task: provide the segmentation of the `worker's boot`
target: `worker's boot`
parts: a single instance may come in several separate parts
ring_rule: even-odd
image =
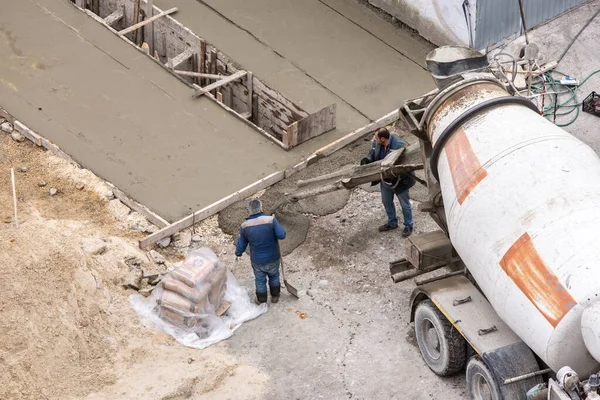
[[[256,294],[255,303],[258,305],[262,304],[267,302],[267,298],[268,296],[266,292],[265,293],[261,293],[257,292]]]
[[[277,303],[279,300],[281,286],[270,286],[271,302],[273,303]]]

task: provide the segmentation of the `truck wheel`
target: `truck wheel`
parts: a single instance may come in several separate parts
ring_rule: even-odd
[[[497,383],[488,367],[476,355],[469,360],[466,369],[466,381],[468,397],[469,400],[500,400],[504,398],[501,393]]]
[[[466,359],[466,343],[464,339],[461,335],[430,300],[425,300],[418,304],[415,313],[415,334],[419,348],[423,358],[431,370],[440,376],[446,376],[451,375],[463,369]]]

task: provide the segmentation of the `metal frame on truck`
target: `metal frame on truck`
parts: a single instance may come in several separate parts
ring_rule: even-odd
[[[439,58],[428,56],[427,64],[439,88],[421,97],[406,101],[400,109],[403,121],[411,128],[411,133],[419,138],[421,154],[428,190],[428,202],[421,204],[420,211],[427,212],[440,227],[439,231],[408,237],[406,245],[406,257],[390,263],[390,273],[395,283],[417,278],[409,304],[410,315],[419,349],[426,364],[439,376],[448,376],[466,369],[468,399],[549,399],[599,399],[600,378],[594,373],[587,381],[580,381],[575,371],[566,366],[556,371],[549,368],[511,328],[500,318],[451,244],[437,168],[437,162],[446,142],[463,122],[478,117],[487,110],[506,104],[524,106],[537,112],[537,108],[525,98],[512,95],[511,86],[503,83],[492,74],[481,54],[468,49],[448,47],[439,51]],[[434,146],[429,139],[426,126],[432,114],[443,108],[452,108],[459,90],[462,96],[471,96],[472,107],[451,121],[436,138]],[[507,94],[475,101],[477,84],[497,92],[506,90]],[[425,274],[431,275],[423,280]]]

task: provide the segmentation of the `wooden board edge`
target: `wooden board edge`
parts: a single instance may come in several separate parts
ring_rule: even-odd
[[[331,143],[317,150],[313,154],[320,158],[328,156],[350,144],[367,134],[376,130],[377,128],[391,124],[400,118],[400,113],[398,108],[373,122],[355,130]]]
[[[199,222],[215,214],[224,209],[228,206],[236,202],[244,199],[284,179],[285,175],[285,171],[277,171],[229,195],[218,201],[211,204],[206,207],[167,226],[139,241],[139,248],[144,249],[151,245],[188,227],[192,226],[193,223]]]
[[[43,147],[51,152],[55,155],[63,159],[69,163],[74,165],[79,168],[81,168],[80,164],[73,160],[73,158],[63,151],[55,144],[51,141],[43,137],[28,127],[20,121],[15,119],[11,116],[11,118],[7,118],[7,120],[12,119],[14,128],[18,131],[29,140],[33,143],[38,146]],[[8,112],[4,111],[8,115],[10,115]]]
[[[166,220],[150,210],[145,206],[132,199],[110,182],[106,182],[107,186],[111,189],[115,197],[131,209],[141,214],[149,221],[160,228],[163,228],[171,224]]]

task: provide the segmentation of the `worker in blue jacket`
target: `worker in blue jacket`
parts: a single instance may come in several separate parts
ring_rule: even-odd
[[[398,220],[396,212],[396,207],[394,203],[394,195],[398,198],[401,206],[404,222],[403,236],[407,237],[412,234],[414,224],[412,216],[412,208],[409,195],[409,190],[416,182],[413,171],[409,173],[402,173],[398,178],[392,179],[384,179],[380,184],[382,202],[386,211],[388,221],[378,229],[381,232],[398,228]],[[367,164],[384,159],[392,150],[397,150],[408,145],[408,143],[399,137],[394,135],[390,135],[389,131],[384,127],[378,129],[374,135],[371,149],[367,156],[362,159],[360,163],[362,165]]]
[[[241,226],[235,253],[236,257],[241,257],[249,244],[251,261],[255,277],[256,297],[255,303],[259,304],[267,302],[267,276],[271,295],[271,303],[277,303],[280,295],[280,276],[279,269],[281,256],[278,241],[285,239],[287,233],[275,217],[267,215],[263,212],[261,200],[251,199],[248,204],[249,216]]]

